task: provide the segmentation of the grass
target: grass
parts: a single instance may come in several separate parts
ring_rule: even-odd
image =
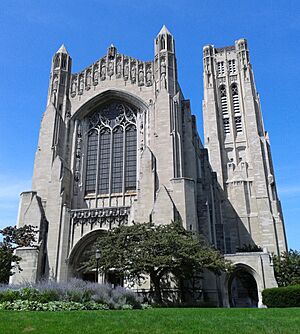
[[[186,333],[190,334],[195,333],[215,333],[229,334],[236,333],[240,334],[247,333],[254,333],[295,334],[300,333],[300,308],[272,309],[226,309],[168,308],[126,311],[88,311],[54,312],[26,312],[0,311],[0,334],[17,334],[21,333],[40,334],[60,334],[69,333],[73,334],[110,333],[135,333],[139,334],[146,333],[157,333],[161,334]]]

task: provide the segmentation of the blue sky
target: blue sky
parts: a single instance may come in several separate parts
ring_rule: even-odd
[[[64,1],[2,0],[0,6],[0,102],[0,141],[1,145],[0,164],[0,227],[15,224],[17,215],[19,192],[31,189],[31,179],[41,117],[46,103],[51,57],[63,42],[73,59],[73,72],[79,71],[104,55],[108,46],[113,42],[120,52],[144,60],[151,60],[153,56],[153,40],[164,23],[174,36],[176,41],[176,51],[180,83],[186,98],[190,98],[193,112],[197,117],[198,127],[201,137],[203,133],[201,107],[203,95],[202,74],[202,46],[210,43],[218,47],[232,45],[234,41],[242,37],[247,38],[258,91],[260,94],[265,127],[269,132],[279,195],[282,203],[289,246],[300,250],[300,132],[299,128],[300,118],[299,86],[300,68],[299,64],[300,44],[300,1],[238,1],[234,0],[228,1],[126,1],[68,0]]]

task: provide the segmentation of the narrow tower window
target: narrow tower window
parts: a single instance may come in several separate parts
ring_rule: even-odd
[[[229,73],[232,74],[236,72],[236,67],[235,60],[229,60],[228,63],[229,69]]]
[[[217,64],[218,70],[218,74],[219,76],[224,74],[225,72],[224,61],[219,62]]]
[[[243,132],[242,125],[242,120],[240,110],[239,97],[238,92],[238,88],[236,84],[234,82],[231,87],[231,92],[233,108],[235,124],[236,131],[237,133],[241,133]]]
[[[230,126],[228,108],[228,104],[226,90],[226,88],[223,84],[220,88],[220,98],[221,106],[223,121],[223,125],[224,133],[225,135],[230,133]]]

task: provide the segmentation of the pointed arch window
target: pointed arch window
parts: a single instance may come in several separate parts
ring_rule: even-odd
[[[93,114],[88,120],[90,129],[87,136],[87,149],[85,185],[85,194],[106,195],[118,194],[135,191],[136,187],[137,159],[137,143],[136,110],[126,105],[118,103],[114,103],[105,106],[99,111]]]

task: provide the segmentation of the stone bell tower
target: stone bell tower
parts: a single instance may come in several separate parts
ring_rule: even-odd
[[[205,46],[203,50],[204,74],[204,95],[203,108],[205,143],[209,153],[209,159],[213,169],[217,173],[218,181],[242,223],[254,242],[261,247],[265,247],[271,252],[278,254],[287,249],[281,206],[277,194],[268,134],[265,130],[262,117],[259,96],[256,90],[252,68],[249,58],[249,53],[246,39],[237,40],[234,46],[219,48],[209,45]],[[241,230],[237,231],[240,246],[247,242],[246,233]]]

